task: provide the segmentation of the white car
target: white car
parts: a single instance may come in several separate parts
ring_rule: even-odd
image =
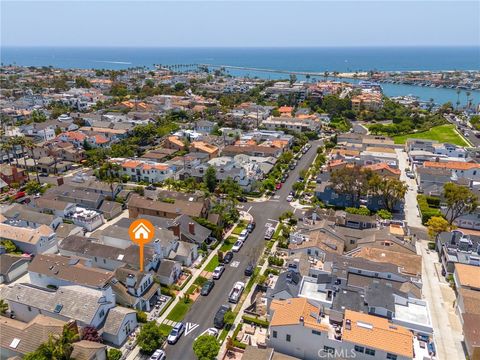
[[[293,196],[292,195],[288,195],[286,199],[287,202],[289,202],[293,201]]]
[[[234,246],[232,247],[232,251],[234,252],[238,252],[243,245],[243,242],[241,240],[237,240],[239,241],[235,242]]]
[[[166,355],[164,351],[159,349],[157,349],[152,355],[150,358],[150,360],[166,360]]]
[[[215,328],[212,327],[207,329],[198,336],[195,340],[200,337],[204,335],[211,336],[217,338],[219,334],[219,330]]]
[[[212,277],[216,280],[220,279],[220,278],[225,270],[225,267],[223,265],[219,265],[214,269]]]
[[[243,241],[241,242],[245,242],[248,237],[249,233],[247,229],[243,229],[238,238],[238,240]]]

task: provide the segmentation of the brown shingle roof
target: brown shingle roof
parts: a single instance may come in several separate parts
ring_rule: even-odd
[[[459,281],[462,286],[470,287],[480,289],[480,267],[476,266],[463,264],[459,263],[455,263],[455,271],[457,275]]]

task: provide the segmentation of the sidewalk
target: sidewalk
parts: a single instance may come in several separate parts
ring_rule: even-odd
[[[229,337],[233,337],[233,334],[236,328],[239,324],[242,318],[244,311],[250,304],[249,300],[252,296],[255,290],[256,286],[255,284],[247,295],[239,311],[231,328],[222,344],[217,357],[218,359],[222,359],[224,356],[226,351],[226,347],[227,341],[225,340]],[[268,261],[265,261],[260,270],[258,274],[263,274],[268,267]],[[271,252],[275,252],[277,248],[277,240],[272,247]]]
[[[155,320],[158,324],[162,324],[166,319],[168,315],[173,308],[180,300],[188,289],[194,282],[199,275],[203,272],[205,267],[210,261],[217,253],[217,251],[221,245],[221,241],[217,248],[213,249],[200,268],[192,270],[192,275],[190,279],[180,292],[179,292],[175,298],[161,316]],[[132,360],[136,359],[139,354],[140,350],[138,346],[134,346],[136,347],[130,352],[126,358],[128,360]],[[235,224],[224,236],[224,239],[228,238],[232,233],[236,226]]]

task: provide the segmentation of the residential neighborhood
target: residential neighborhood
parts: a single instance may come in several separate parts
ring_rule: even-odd
[[[225,70],[191,64],[177,67],[162,65],[118,71],[12,66],[1,67],[0,238],[1,359],[46,359],[45,348],[67,342],[72,359],[311,359],[326,358],[391,359],[480,359],[480,168],[478,147],[464,133],[480,116],[470,104],[461,109],[450,104],[426,106],[418,101],[406,102],[386,96],[378,83],[353,83],[332,78],[271,80],[233,76]],[[138,244],[129,233],[133,220],[147,220],[153,231],[151,242]],[[433,136],[435,128],[449,129],[445,139]]]

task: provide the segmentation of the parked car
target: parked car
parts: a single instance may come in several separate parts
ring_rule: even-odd
[[[229,302],[237,304],[244,290],[245,286],[246,285],[242,282],[239,281],[235,283],[232,289],[229,294]]]
[[[182,322],[178,322],[171,331],[167,338],[168,345],[169,344],[175,344],[179,339],[181,337],[185,330],[185,326]]]
[[[220,329],[222,329],[223,328],[225,324],[224,321],[224,314],[230,310],[230,305],[225,304],[221,306],[215,315],[214,320],[214,324],[215,328]]]
[[[156,190],[156,187],[153,185],[149,185],[144,188],[147,190]]]
[[[245,242],[247,240],[249,233],[248,229],[243,229],[238,238],[238,240],[239,240],[243,242]]]
[[[294,197],[292,195],[288,195],[286,199],[287,203],[288,202],[294,201],[293,200]]]
[[[214,328],[208,328],[199,335],[195,340],[202,336],[206,335],[215,337],[216,338],[218,337],[219,333],[218,329]]]
[[[251,222],[248,224],[246,229],[251,233],[255,228],[256,224],[253,220],[252,222]]]
[[[407,171],[406,174],[407,177],[413,179],[415,178],[415,174],[411,171]]]
[[[230,263],[233,258],[233,252],[231,251],[229,251],[224,255],[223,262],[226,264]]]
[[[210,292],[214,286],[215,284],[216,283],[212,280],[207,280],[202,287],[201,290],[200,294],[203,296],[207,296]]]
[[[220,278],[225,270],[225,267],[223,265],[219,265],[214,269],[212,277],[216,280],[220,279]]]
[[[244,272],[245,276],[249,276],[253,275],[254,270],[254,266],[252,264],[248,264],[247,267],[246,267]]]
[[[275,190],[280,190],[282,187],[282,183],[277,183],[275,188],[277,189]]]
[[[151,355],[150,360],[166,360],[166,355],[164,351],[160,349],[158,349]]]
[[[238,196],[237,199],[239,202],[246,202],[248,201],[247,197],[243,196]]]
[[[233,253],[234,252],[238,252],[241,248],[243,246],[243,242],[241,240],[237,240],[239,241],[236,241],[232,248]]]

